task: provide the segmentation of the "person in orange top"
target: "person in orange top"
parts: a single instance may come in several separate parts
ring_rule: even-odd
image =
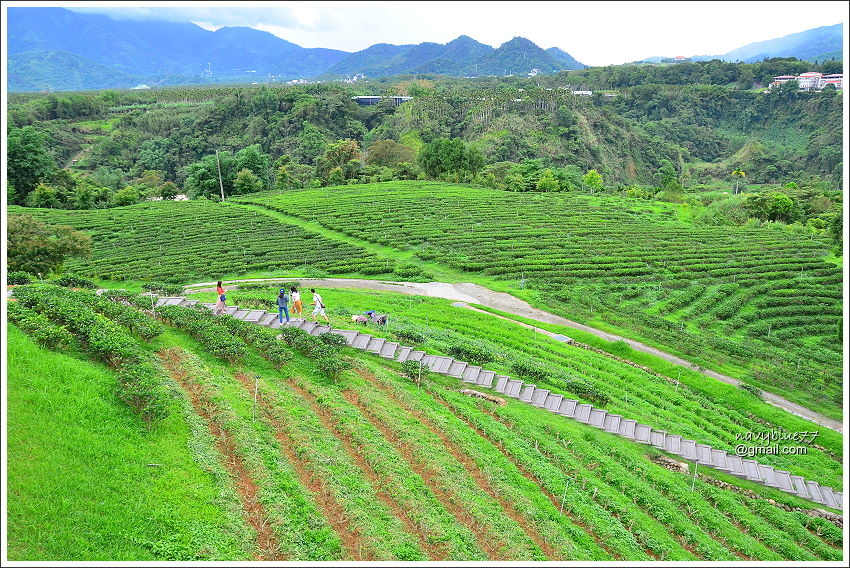
[[[217,281],[217,302],[215,306],[215,314],[218,315],[223,314],[226,307],[226,298],[225,291],[222,285],[222,281]]]

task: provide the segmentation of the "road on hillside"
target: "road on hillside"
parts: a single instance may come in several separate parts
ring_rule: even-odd
[[[241,282],[273,282],[298,280],[302,288],[321,287],[359,288],[449,299],[453,301],[480,305],[544,323],[560,325],[584,331],[611,342],[623,341],[636,351],[654,355],[674,364],[699,372],[707,376],[737,387],[742,381],[695,365],[686,360],[643,343],[581,324],[534,307],[524,301],[506,293],[497,292],[472,283],[452,283],[430,282],[426,283],[385,281],[358,279],[331,279],[274,278],[262,279],[231,280],[224,283],[226,290],[228,284],[237,285]],[[786,411],[843,434],[843,423],[823,415],[772,393],[762,391],[763,400]],[[215,282],[194,284],[187,287],[194,289],[209,287],[209,291],[214,291]]]

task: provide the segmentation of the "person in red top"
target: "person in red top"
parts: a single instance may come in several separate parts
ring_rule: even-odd
[[[226,299],[225,291],[222,285],[222,281],[217,281],[217,294],[218,298],[215,307],[215,314],[218,315],[223,314],[226,307],[225,303]]]

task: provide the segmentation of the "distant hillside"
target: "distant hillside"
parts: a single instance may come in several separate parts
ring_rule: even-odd
[[[843,35],[842,24],[835,25],[819,27],[774,39],[751,43],[723,54],[717,55],[696,55],[690,58],[693,61],[705,61],[716,59],[733,62],[737,61],[751,63],[777,57],[795,57],[802,60],[819,62],[832,59],[843,60]],[[651,57],[641,60],[645,62],[658,63],[665,57]]]
[[[351,54],[328,70],[322,77],[345,77],[360,73],[373,77],[415,73],[429,73],[464,76],[526,74],[535,69],[542,73],[552,73],[563,70],[580,69],[584,66],[567,53],[557,48],[551,48],[545,51],[527,39],[517,37],[495,49],[466,36],[461,36],[447,44],[425,43],[413,45],[376,44],[364,50]]]
[[[123,86],[128,75],[150,84],[172,81],[177,77],[186,82],[208,82],[226,79],[244,82],[270,75],[286,80],[317,75],[346,56],[347,52],[322,48],[306,49],[268,33],[245,27],[221,28],[213,33],[194,24],[157,21],[118,21],[99,14],[77,13],[61,8],[15,8],[7,9],[9,69],[9,90],[27,90],[37,83],[45,82],[57,89],[88,89]],[[91,62],[91,69],[86,65],[75,66],[73,77],[63,67],[50,64],[56,52],[68,54],[74,62]],[[103,83],[104,67],[111,68],[118,81]]]
[[[535,69],[542,73],[584,68],[582,64],[560,48],[541,49],[525,38],[515,38],[496,49],[463,35],[445,45],[431,42],[405,45],[377,44],[355,53],[323,48],[304,48],[266,32],[247,27],[224,27],[213,32],[187,22],[113,20],[105,15],[75,12],[62,8],[14,7],[7,10],[9,63],[7,84],[10,91],[45,90],[78,90],[125,87],[132,84],[145,83],[153,86],[187,83],[288,81],[292,79],[341,78],[362,74],[371,77],[416,73],[429,73],[459,76],[482,75],[526,74]],[[69,62],[67,66],[57,62],[63,58]]]

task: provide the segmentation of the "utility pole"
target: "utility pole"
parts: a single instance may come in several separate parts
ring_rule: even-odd
[[[221,197],[221,201],[223,202],[225,200],[221,170],[219,157],[218,152],[218,150],[216,150],[216,155],[218,174],[220,185]]]

